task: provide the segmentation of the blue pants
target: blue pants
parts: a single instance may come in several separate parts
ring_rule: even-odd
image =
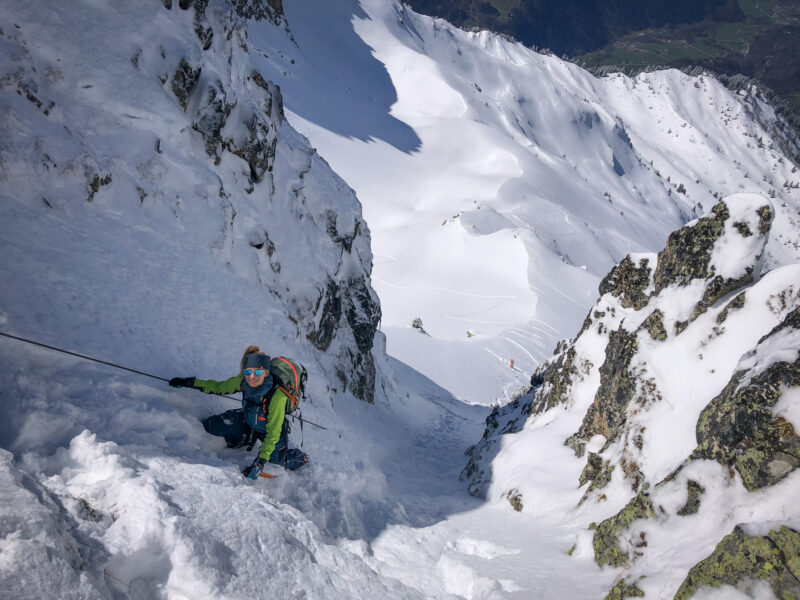
[[[214,415],[203,420],[202,423],[206,431],[216,436],[224,437],[228,447],[239,447],[249,444],[255,438],[263,441],[264,433],[252,430],[246,422],[244,416],[243,409],[231,409],[219,415]],[[269,458],[269,462],[280,465],[290,470],[294,470],[302,466],[307,460],[306,455],[298,449],[288,449],[288,423],[284,421],[279,440]]]

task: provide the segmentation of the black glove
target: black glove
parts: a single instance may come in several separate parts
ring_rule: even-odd
[[[185,387],[189,388],[194,387],[195,377],[184,377],[186,378],[178,377],[173,377],[169,382],[169,386],[178,388]]]
[[[265,459],[257,457],[250,466],[246,468],[243,472],[244,476],[254,480],[258,478],[262,471],[266,463]]]

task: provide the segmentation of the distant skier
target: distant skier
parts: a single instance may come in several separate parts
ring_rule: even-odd
[[[242,393],[242,408],[229,410],[221,414],[208,417],[202,421],[204,428],[213,435],[224,437],[229,447],[252,447],[257,439],[262,441],[258,456],[243,473],[247,477],[257,480],[267,461],[294,471],[307,463],[307,455],[298,449],[288,449],[289,422],[285,417],[287,413],[287,404],[291,405],[289,388],[296,393],[301,390],[305,380],[305,369],[298,365],[301,372],[299,376],[293,362],[280,356],[272,362],[289,365],[295,377],[293,386],[280,381],[270,373],[270,358],[254,346],[250,346],[244,353],[239,374],[224,381],[199,380],[194,377],[175,377],[168,382],[171,387],[191,387],[207,393],[220,394]]]

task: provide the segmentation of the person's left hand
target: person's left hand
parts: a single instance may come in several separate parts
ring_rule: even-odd
[[[257,457],[250,466],[246,468],[243,472],[244,476],[254,480],[258,478],[262,471],[266,463],[265,459]]]

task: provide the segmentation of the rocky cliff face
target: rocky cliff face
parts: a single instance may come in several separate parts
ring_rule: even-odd
[[[583,411],[579,429],[563,440],[583,466],[576,484],[581,501],[607,517],[591,526],[591,549],[598,564],[623,570],[610,598],[642,596],[687,598],[701,586],[744,585],[759,579],[778,597],[797,597],[799,572],[795,560],[800,519],[795,496],[799,486],[800,440],[796,429],[800,423],[800,265],[788,265],[763,275],[762,264],[773,212],[769,203],[759,196],[742,194],[726,198],[714,207],[713,212],[673,233],[660,254],[628,256],[600,283],[600,296],[575,340],[560,343],[555,356],[534,375],[534,386],[525,396],[489,415],[484,439],[469,450],[470,460],[462,475],[475,495],[491,493],[489,458],[497,452],[500,436],[536,426],[537,420],[558,418],[558,411]],[[682,552],[697,559],[684,565],[684,577],[658,575],[659,557]],[[686,551],[687,539],[695,546]],[[514,489],[524,495],[524,485]]]
[[[206,241],[221,265],[263,291],[283,317],[265,317],[267,331],[257,336],[276,341],[290,339],[314,348],[336,391],[348,390],[365,401],[373,401],[377,373],[372,352],[381,311],[369,279],[372,265],[369,233],[355,194],[285,119],[280,88],[253,68],[248,46],[248,19],[265,20],[286,28],[281,0],[153,0],[133,6],[67,7],[37,16],[35,2],[7,6],[9,22],[0,23],[0,39],[5,57],[0,63],[0,91],[2,95],[0,174],[7,195],[25,207],[25,214],[4,215],[3,219],[41,219],[72,210],[69,223],[105,218],[115,212],[125,214],[128,222],[147,222],[155,211],[166,215],[149,228],[177,241],[183,236]],[[211,222],[220,224],[216,230],[208,231]]]

